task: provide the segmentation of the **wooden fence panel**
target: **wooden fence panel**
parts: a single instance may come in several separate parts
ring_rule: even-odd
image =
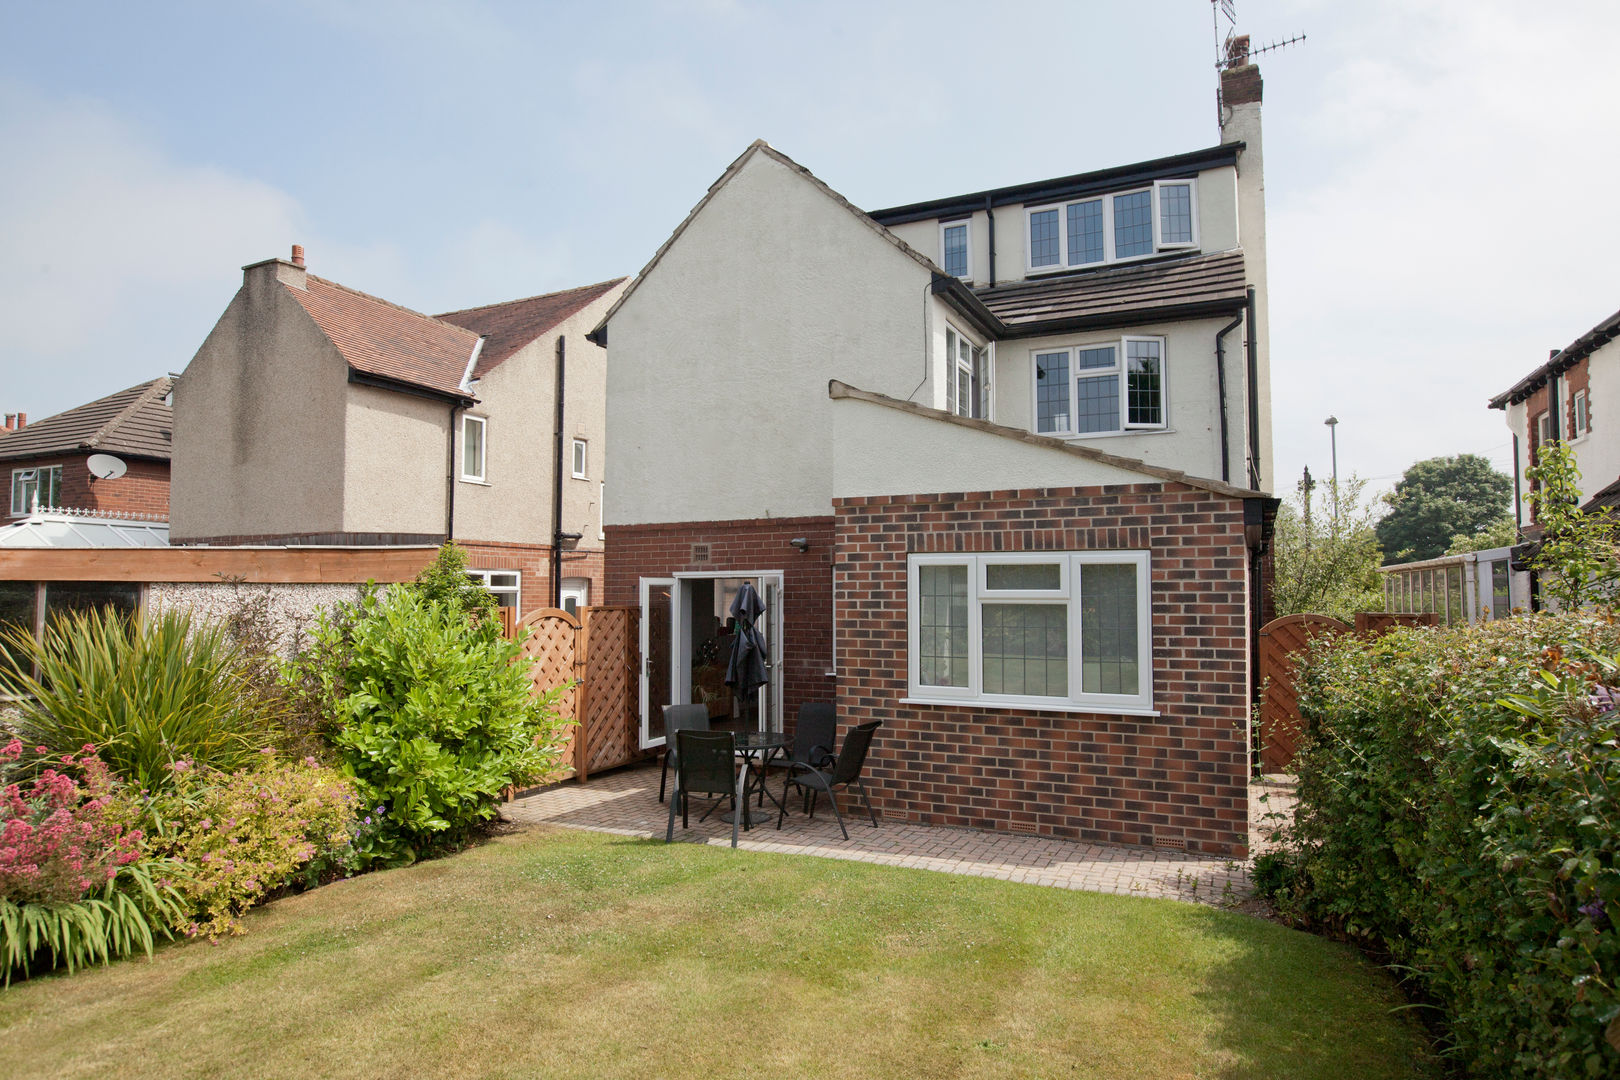
[[[587,691],[583,705],[584,726],[587,749],[584,760],[587,771],[596,771],[628,763],[642,756],[639,746],[639,607],[614,605],[585,608],[586,642],[583,677]]]
[[[529,633],[522,646],[524,654],[532,663],[531,676],[536,694],[559,687],[569,687],[559,696],[556,707],[560,715],[576,722],[580,717],[579,700],[582,693],[580,682],[580,621],[568,612],[558,609],[539,609],[526,616],[519,625],[528,629]],[[582,773],[582,755],[577,751],[582,737],[578,726],[570,726],[560,768],[554,779],[562,779]]]
[[[1297,654],[1314,638],[1351,632],[1351,626],[1329,616],[1309,614],[1297,614],[1276,619],[1261,629],[1259,637],[1259,670],[1262,688],[1260,728],[1262,737],[1261,761],[1264,772],[1284,772],[1291,762],[1305,727],[1298,711],[1296,677]]]

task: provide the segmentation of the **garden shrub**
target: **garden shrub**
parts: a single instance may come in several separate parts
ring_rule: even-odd
[[[171,611],[137,620],[108,609],[65,616],[49,623],[40,642],[23,628],[1,630],[7,647],[39,672],[0,668],[0,690],[24,697],[12,727],[26,741],[63,754],[90,743],[118,777],[138,787],[157,789],[169,784],[171,763],[184,759],[224,771],[246,767],[270,738],[274,721],[265,702],[246,684],[241,654],[219,626],[194,624],[188,613]]]
[[[1613,800],[1620,777],[1620,726],[1610,700],[1614,663],[1594,659],[1620,652],[1620,630],[1609,617],[1588,614],[1524,617],[1449,630],[1401,629],[1375,639],[1346,637],[1316,646],[1303,671],[1301,705],[1311,730],[1296,763],[1299,799],[1291,853],[1272,875],[1280,909],[1300,921],[1361,941],[1413,976],[1419,994],[1441,1010],[1452,1049],[1469,1075],[1543,1077],[1613,1076],[1620,1072],[1620,943],[1612,917],[1620,901],[1620,819]]]
[[[330,739],[378,829],[361,841],[361,864],[397,865],[464,841],[473,826],[496,815],[500,795],[507,786],[542,778],[557,766],[565,724],[554,711],[555,694],[535,695],[520,644],[503,638],[496,620],[470,616],[455,599],[431,599],[409,585],[367,593],[354,609],[321,618],[311,633],[313,644],[288,675],[316,681],[333,718]]]
[[[89,745],[79,752],[32,760],[15,737],[0,752],[0,851],[0,972],[8,984],[14,972],[64,965],[69,969],[142,950],[150,955],[154,932],[168,937],[167,925],[183,908],[168,877],[184,869],[171,860],[143,858],[141,831],[128,829],[108,808],[114,785],[108,769]],[[25,769],[33,774],[31,781],[16,779]]]
[[[291,886],[310,887],[353,868],[357,825],[354,786],[338,772],[311,759],[283,761],[267,750],[257,768],[235,773],[202,770],[185,761],[174,763],[175,782],[165,791],[145,796],[135,810],[153,829],[151,849],[184,861],[191,871],[179,888],[187,908],[174,925],[190,936],[241,933],[240,915],[275,892]]]

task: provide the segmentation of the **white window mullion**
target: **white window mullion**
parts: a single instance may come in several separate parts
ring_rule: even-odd
[[[1104,244],[1104,264],[1112,263],[1116,260],[1114,238],[1113,201],[1111,197],[1104,195],[1102,201],[1103,238]]]
[[[979,572],[976,566],[970,561],[968,586],[969,664],[969,695],[976,698],[982,694],[983,666],[982,615],[980,608]]]

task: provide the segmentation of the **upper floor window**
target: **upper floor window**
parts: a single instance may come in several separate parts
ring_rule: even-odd
[[[1589,428],[1588,405],[1588,393],[1584,389],[1575,392],[1572,396],[1571,403],[1572,439],[1580,439],[1588,433]]]
[[[1552,416],[1550,412],[1541,412],[1535,419],[1536,443],[1537,447],[1553,442],[1555,438]]]
[[[13,470],[11,492],[11,515],[18,516],[29,513],[36,504],[43,508],[60,507],[62,467],[57,465]]]
[[[948,275],[959,278],[966,278],[970,276],[970,230],[968,221],[941,223],[940,230],[943,268]]]
[[[1146,257],[1161,251],[1197,247],[1195,180],[1154,181],[1149,187],[1060,204],[1026,209],[1029,241],[1027,269],[1031,272],[1052,271]]]
[[[587,441],[575,438],[572,442],[572,477],[580,479],[587,479]]]
[[[1058,436],[1084,436],[1134,430],[1163,429],[1166,425],[1164,338],[1127,336],[1118,340],[1058,349],[1037,350],[1033,355],[1036,432]]]
[[[483,483],[486,479],[486,438],[487,426],[485,418],[464,414],[462,432],[462,479]]]
[[[988,349],[976,346],[953,327],[946,326],[946,365],[947,411],[965,417],[988,419],[990,415],[990,354]]]

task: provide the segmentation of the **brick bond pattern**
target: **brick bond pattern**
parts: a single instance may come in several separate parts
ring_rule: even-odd
[[[88,472],[87,454],[48,457],[0,463],[5,485],[4,510],[10,511],[11,473],[17,469],[57,466],[62,467],[62,481],[59,502],[66,508],[123,513],[150,520],[167,520],[169,508],[169,463],[125,458],[128,472],[117,480],[96,479]]]
[[[638,604],[640,577],[665,577],[677,572],[783,571],[786,656],[783,687],[784,722],[790,731],[800,703],[834,700],[834,679],[827,676],[832,664],[832,609],[833,520],[832,516],[756,520],[703,522],[607,527],[606,595],[609,604]],[[803,554],[789,545],[790,539],[807,538],[811,546]]]
[[[839,716],[844,723],[883,721],[869,764],[876,800],[886,817],[924,824],[995,829],[1122,844],[1184,844],[1187,851],[1243,858],[1247,853],[1247,563],[1241,500],[1173,483],[849,499],[835,502],[838,539]],[[907,555],[911,552],[1149,549],[1156,718],[901,703],[907,692]]]

